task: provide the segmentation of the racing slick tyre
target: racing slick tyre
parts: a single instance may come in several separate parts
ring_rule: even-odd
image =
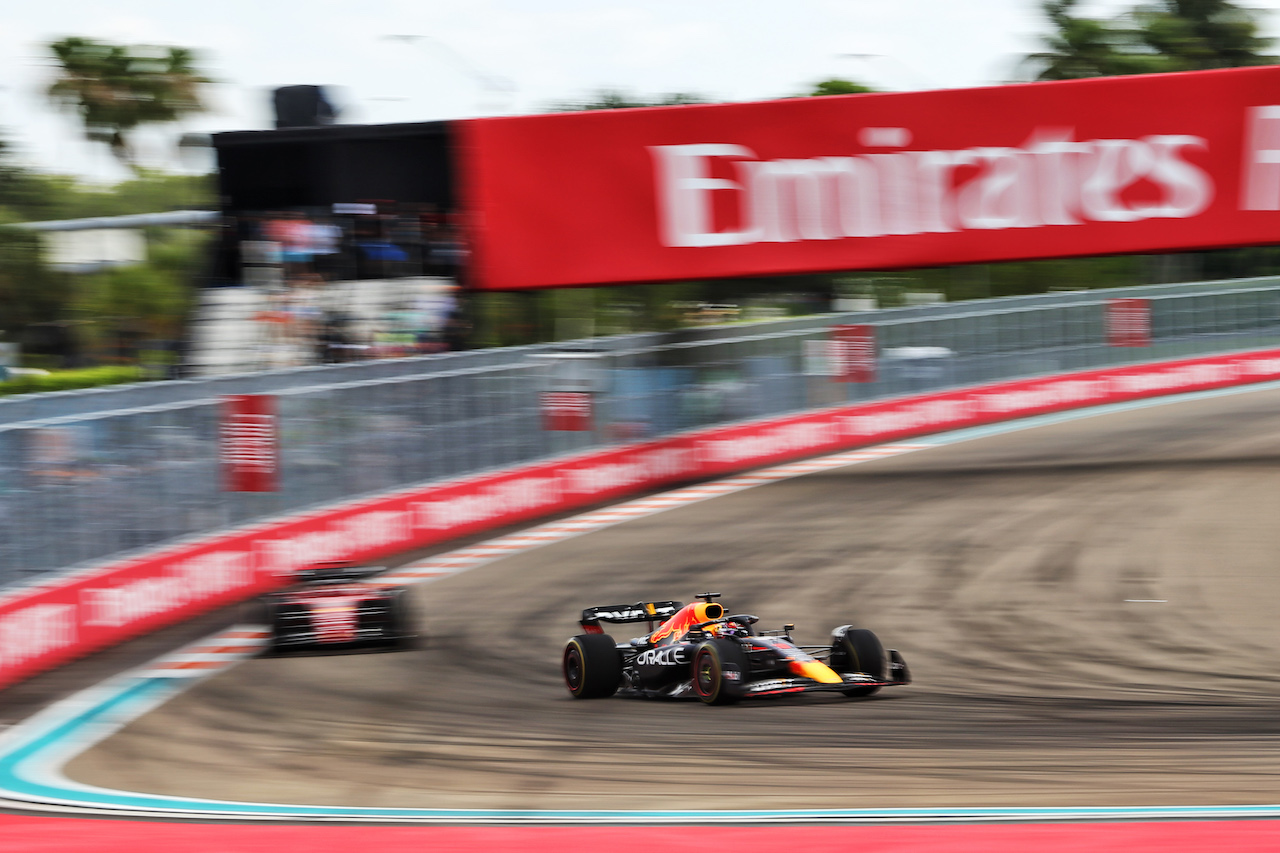
[[[831,660],[834,669],[839,673],[853,672],[867,674],[879,681],[886,681],[886,659],[885,652],[881,643],[874,633],[866,629],[848,628],[833,641]],[[880,690],[879,686],[855,687],[840,692],[847,697],[860,697],[872,695]]]
[[[296,623],[306,619],[306,608],[296,604],[279,604],[270,608],[270,619],[269,623],[271,632],[269,648],[272,653],[280,653],[293,645],[291,633],[291,629],[296,631]]]
[[[562,670],[566,685],[573,696],[579,699],[601,698],[612,696],[618,689],[622,679],[623,665],[622,658],[612,637],[604,634],[585,634],[572,637],[566,646],[563,657]]]
[[[711,705],[720,705],[736,703],[745,697],[749,672],[749,663],[746,653],[740,644],[729,639],[713,638],[700,644],[694,654],[692,666],[694,692],[702,702]]]
[[[395,649],[412,649],[421,645],[421,640],[417,630],[414,608],[406,601],[406,593],[400,593],[391,600],[388,608],[386,629],[389,643]]]

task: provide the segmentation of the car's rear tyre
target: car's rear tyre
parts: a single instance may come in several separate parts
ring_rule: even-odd
[[[398,649],[410,649],[418,647],[422,642],[417,627],[417,621],[415,611],[406,599],[407,593],[399,593],[389,603],[387,618],[387,630],[389,644]]]
[[[874,633],[866,629],[847,628],[833,640],[831,659],[832,667],[835,671],[842,674],[847,672],[867,674],[879,681],[886,681],[886,656],[883,646]],[[841,692],[848,697],[860,697],[872,695],[880,690],[879,686],[849,688]]]
[[[585,634],[573,637],[566,645],[562,662],[562,671],[567,688],[574,697],[580,699],[602,698],[611,696],[617,691],[622,679],[623,664],[621,655],[612,637],[604,634]]]
[[[735,704],[745,696],[749,674],[749,660],[740,644],[732,640],[715,638],[705,641],[696,648],[692,664],[693,684],[694,692],[702,702],[712,705]]]

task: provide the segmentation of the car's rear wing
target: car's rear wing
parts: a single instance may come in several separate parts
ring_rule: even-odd
[[[683,605],[678,601],[662,601],[660,602],[645,602],[622,605],[611,605],[588,608],[583,611],[580,624],[587,633],[604,633],[601,622],[614,624],[648,622],[651,630],[655,623],[664,621],[676,613]]]
[[[385,567],[364,565],[348,561],[334,561],[321,562],[297,569],[294,574],[294,581],[300,583],[340,583],[361,580],[386,571]]]

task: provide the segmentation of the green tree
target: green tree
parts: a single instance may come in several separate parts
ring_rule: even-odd
[[[21,343],[26,359],[39,366],[66,367],[114,351],[120,339],[177,339],[189,310],[191,280],[207,251],[209,233],[191,229],[150,229],[146,264],[90,274],[73,274],[50,268],[44,251],[49,235],[4,225],[23,222],[156,212],[184,208],[209,208],[217,198],[209,176],[176,175],[139,169],[132,178],[110,187],[82,185],[72,177],[32,172],[14,161],[7,146],[0,139],[0,340]]]
[[[134,177],[111,186],[84,185],[71,176],[40,173],[21,168],[4,157],[4,143],[0,140],[0,224],[156,212],[183,209],[215,209],[217,199],[213,176],[173,174],[144,169],[135,170]]]
[[[830,78],[813,84],[812,89],[801,96],[817,96],[840,95],[868,93],[877,91],[862,84],[842,78]]]
[[[25,218],[23,211],[38,204],[39,196],[34,185],[26,171],[7,162],[5,155],[6,144],[0,139],[0,224],[21,221]]]
[[[48,355],[55,358],[58,367],[74,357],[76,348],[73,344],[72,317],[73,285],[70,276],[52,271],[45,264],[40,240],[34,232],[0,226],[0,339],[22,343],[24,352]]]
[[[1149,51],[1134,53],[1133,48],[1141,41],[1136,32],[1121,23],[1074,15],[1078,0],[1045,0],[1041,7],[1054,30],[1043,38],[1046,50],[1027,56],[1023,61],[1023,67],[1031,70],[1035,80],[1066,80],[1161,71],[1165,70],[1163,57]]]
[[[66,192],[62,200],[64,206],[70,209],[63,218],[123,215],[185,209],[214,209],[217,205],[216,185],[212,176],[198,176],[175,174],[145,169],[136,169],[132,178],[105,188],[77,185]]]
[[[80,116],[87,139],[106,143],[120,162],[131,168],[135,167],[130,134],[141,125],[173,122],[187,115],[202,112],[205,106],[200,96],[200,86],[211,81],[197,72],[195,52],[185,48],[117,45],[80,37],[68,37],[48,45],[59,66],[57,78],[46,92],[55,105],[72,110]]]
[[[563,112],[647,107],[658,106],[671,106],[708,103],[703,97],[689,93],[671,93],[653,97],[636,96],[618,89],[600,89],[583,101],[566,101],[548,105],[547,112]]]
[[[1022,65],[1036,80],[1066,80],[1093,77],[1273,64],[1277,58],[1265,53],[1272,40],[1260,36],[1257,14],[1225,0],[1156,0],[1136,6],[1111,21],[1074,15],[1079,0],[1045,0],[1041,7],[1053,28],[1044,38],[1045,50],[1025,57]]]
[[[1196,70],[1274,64],[1276,57],[1264,54],[1270,48],[1271,40],[1260,35],[1257,13],[1237,6],[1225,0],[1162,0],[1137,7],[1128,15],[1143,45],[1164,59],[1167,71]]]

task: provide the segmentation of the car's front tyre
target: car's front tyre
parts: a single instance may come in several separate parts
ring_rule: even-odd
[[[834,637],[830,659],[832,669],[839,673],[860,673],[868,675],[879,681],[885,681],[887,662],[883,645],[871,630],[846,627]],[[841,692],[849,697],[869,696],[879,691],[879,686],[851,687]]]
[[[582,634],[574,637],[567,642],[562,661],[562,673],[569,692],[577,699],[603,698],[614,695],[621,684],[623,668],[622,657],[612,637],[604,634]]]
[[[706,704],[719,705],[736,703],[746,695],[749,672],[749,663],[746,653],[739,643],[727,639],[715,638],[701,643],[695,651],[692,666],[692,681],[695,694]]]

